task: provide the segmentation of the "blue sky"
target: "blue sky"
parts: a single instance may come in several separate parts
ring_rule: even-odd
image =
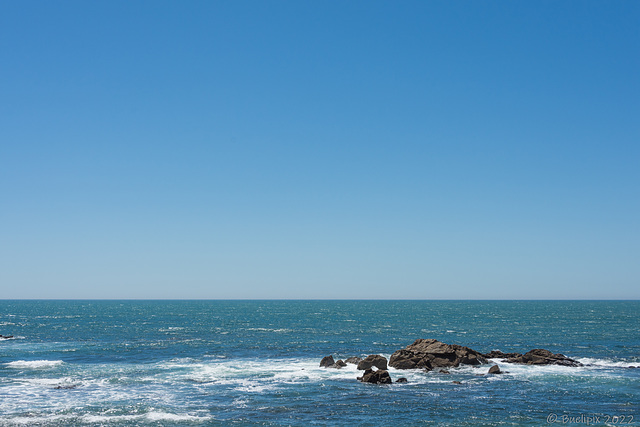
[[[340,298],[639,299],[640,287],[640,2],[343,1],[134,1],[4,1],[0,5],[0,286],[3,298]]]

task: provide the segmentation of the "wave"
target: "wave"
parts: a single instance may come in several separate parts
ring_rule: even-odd
[[[52,368],[63,364],[64,362],[61,360],[33,360],[31,361],[19,360],[15,361],[6,363],[6,367],[21,369],[33,369]]]

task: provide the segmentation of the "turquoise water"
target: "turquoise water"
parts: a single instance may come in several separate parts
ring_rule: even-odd
[[[640,369],[631,368],[640,365],[640,302],[534,301],[0,301],[0,335],[14,335],[14,339],[0,340],[0,425],[461,425],[544,425],[556,415],[558,424],[586,424],[586,417],[599,417],[598,425],[640,425]],[[356,382],[358,373],[353,365],[340,370],[318,368],[321,357],[331,354],[337,359],[378,353],[387,356],[418,338],[433,338],[487,352],[494,349],[523,352],[540,347],[580,360],[585,367],[499,365],[509,373],[498,376],[484,376],[490,365],[452,369],[450,374],[390,370],[392,378],[408,377],[408,384],[374,385]]]

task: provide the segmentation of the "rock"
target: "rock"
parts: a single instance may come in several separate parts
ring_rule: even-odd
[[[382,369],[374,371],[370,369],[366,369],[364,372],[362,377],[358,377],[357,379],[362,382],[377,384],[391,384],[392,382],[391,378],[387,370],[382,370]]]
[[[330,354],[329,356],[323,357],[320,363],[320,367],[329,367],[335,364],[335,362],[332,356]]]
[[[514,358],[522,356],[522,354],[513,352],[514,353],[503,353],[502,351],[498,350],[492,350],[491,352],[482,354],[483,357],[487,359],[493,359],[498,358],[503,359]]]
[[[443,369],[438,372],[441,374],[449,374],[451,373],[447,370],[446,370]]]
[[[9,339],[13,338],[13,335],[9,335],[5,336],[4,335],[0,335],[0,339]]]
[[[423,369],[430,370],[437,367],[456,367],[461,364],[478,365],[486,362],[485,358],[479,352],[463,346],[446,344],[434,339],[418,339],[412,344],[404,348],[393,353],[389,361],[389,366],[399,369]]]
[[[452,384],[457,384],[458,385],[463,384],[459,381],[452,381]]]
[[[347,360],[344,361],[349,364],[355,364],[357,365],[362,359],[359,357],[354,357],[356,356],[345,359]]]
[[[396,383],[406,383],[408,382],[407,378],[403,377],[401,377],[396,380]]]
[[[367,370],[373,367],[375,367],[381,370],[387,370],[387,359],[380,355],[369,355],[358,363],[357,368],[359,370]]]
[[[66,389],[74,389],[78,386],[76,385],[59,385],[53,388],[59,390]]]
[[[573,367],[582,366],[582,364],[561,354],[552,354],[549,350],[541,349],[535,349],[517,357],[507,359],[506,362],[518,364],[537,365],[554,365],[569,366]]]
[[[334,365],[331,366],[337,368],[339,368],[337,369],[344,367],[348,365],[342,360],[340,359],[337,361],[336,361]]]
[[[489,369],[488,374],[501,374],[502,372],[499,367],[498,365],[494,365]]]

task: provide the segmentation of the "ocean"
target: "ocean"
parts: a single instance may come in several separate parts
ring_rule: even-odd
[[[537,426],[550,424],[573,425],[640,425],[640,301],[632,301],[284,301],[278,300],[114,301],[0,300],[0,334],[14,337],[0,340],[0,425],[128,425],[143,426],[236,425],[240,426],[321,425]],[[450,373],[388,369],[392,378],[406,377],[409,382],[380,385],[359,383],[355,364],[339,369],[319,368],[321,358],[331,354],[335,359],[376,354],[388,356],[419,338],[434,338],[446,343],[463,345],[482,352],[497,350],[522,353],[539,347],[574,358],[585,365],[581,367],[515,365],[496,361],[506,374],[486,375],[491,364],[450,369]]]

